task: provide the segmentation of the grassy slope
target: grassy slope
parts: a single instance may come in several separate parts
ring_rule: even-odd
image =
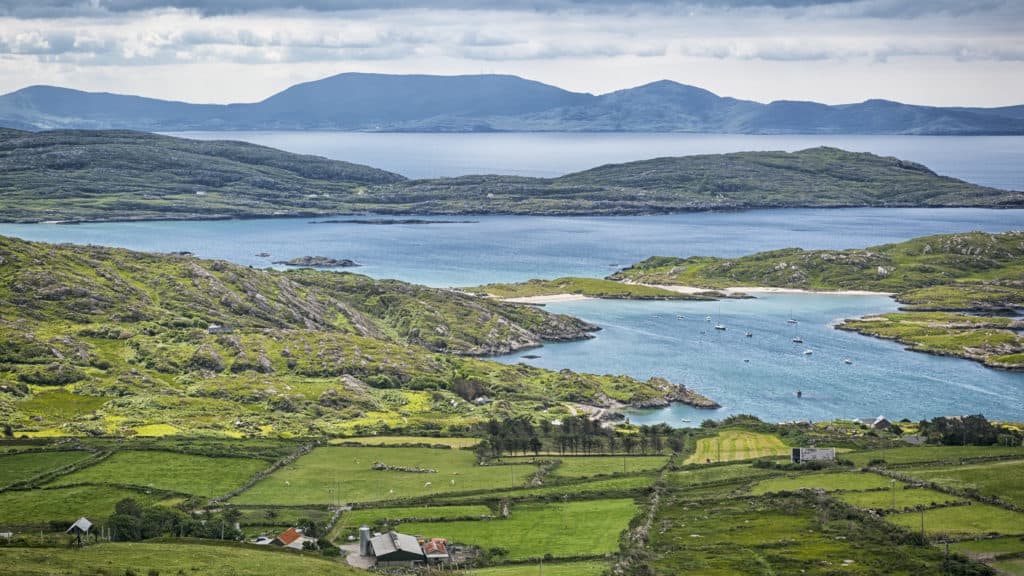
[[[293,433],[340,434],[433,427],[458,430],[492,415],[533,414],[557,401],[591,402],[601,394],[625,403],[664,397],[679,390],[662,381],[640,382],[623,376],[594,376],[507,365],[463,357],[539,344],[544,339],[576,339],[592,328],[579,320],[536,309],[391,281],[377,282],[358,275],[313,271],[277,272],[185,257],[136,253],[120,249],[41,244],[0,237],[0,418],[25,433],[52,434],[199,431],[224,435]],[[452,392],[458,386],[510,401],[477,407]],[[210,322],[233,327],[233,334],[208,334]]]
[[[367,186],[402,181],[402,176],[364,166],[291,153],[240,142],[191,140],[145,133],[118,131],[60,131],[36,133],[0,131],[0,220],[65,220],[131,218],[181,218],[332,213],[343,199],[357,197]]]
[[[232,499],[232,503],[248,505],[265,504],[302,505],[332,502],[332,494],[339,489],[342,502],[369,502],[416,498],[446,493],[522,486],[537,467],[528,465],[514,466],[477,466],[474,454],[464,450],[408,448],[362,448],[320,447],[261,481],[238,497]],[[436,473],[420,473],[371,469],[378,459],[386,465],[431,469]]]
[[[777,437],[772,435],[741,430],[722,430],[713,437],[698,439],[695,453],[688,457],[685,463],[702,463],[707,461],[720,462],[749,459],[789,454],[790,449]]]
[[[147,574],[151,569],[163,574],[221,574],[234,576],[297,573],[309,576],[352,576],[366,574],[341,562],[260,547],[229,544],[225,545],[210,541],[176,541],[172,542],[108,543],[90,546],[82,550],[65,548],[0,548],[0,572],[25,576],[40,576],[107,573],[105,574],[123,574],[129,569],[138,574]]]
[[[25,481],[43,473],[55,470],[67,465],[89,458],[93,454],[83,451],[56,451],[50,452],[4,455],[0,457],[0,489],[16,482]]]
[[[1024,205],[1024,194],[993,189],[939,176],[916,163],[822,147],[794,153],[755,152],[656,159],[604,166],[552,179],[499,176],[475,176],[406,182],[401,176],[367,167],[236,142],[197,141],[143,133],[116,131],[60,131],[35,133],[0,130],[0,221],[80,220],[122,218],[188,218],[226,216],[262,216],[354,212],[403,213],[630,214],[691,210],[805,206],[979,206],[1004,207]]]
[[[466,521],[399,524],[398,530],[430,537],[444,537],[455,542],[475,545],[485,548],[506,548],[509,560],[523,560],[531,558],[541,558],[548,554],[555,558],[566,558],[601,555],[613,552],[617,549],[619,535],[638,510],[632,499],[610,499],[562,503],[513,505],[509,519],[486,521]]]
[[[690,210],[761,208],[810,206],[828,207],[851,206],[1017,206],[1024,202],[1024,194],[984,188],[936,175],[921,165],[864,153],[852,153],[832,148],[817,148],[796,152],[749,152],[656,159],[604,166],[552,179],[499,176],[477,176],[404,182],[380,187],[373,195],[373,210],[382,211],[398,208],[422,212],[463,213],[486,212],[533,214],[630,214]]]
[[[807,251],[797,248],[770,251],[732,259],[704,257],[653,257],[611,275],[612,279],[654,284],[677,284],[721,288],[731,286],[766,286],[823,290],[859,289],[895,292],[897,298],[911,314],[890,314],[865,320],[848,322],[841,327],[875,336],[896,339],[922,351],[961,356],[978,360],[995,368],[1024,369],[1024,338],[1010,330],[1011,320],[958,314],[918,314],[929,311],[961,311],[1010,314],[1024,304],[1024,230],[995,234],[977,232],[923,237],[899,243],[852,250],[821,250]]]

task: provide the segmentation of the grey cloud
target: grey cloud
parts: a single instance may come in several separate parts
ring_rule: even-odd
[[[815,6],[854,3],[862,0],[672,0],[667,2],[655,0],[329,0],[38,0],[5,0],[0,7],[0,15],[21,18],[49,18],[79,16],[101,17],[106,15],[164,9],[178,9],[195,11],[206,16],[299,10],[318,12],[380,11],[420,9],[555,12],[567,10],[604,12],[609,11],[628,11],[636,9],[701,7],[709,9],[755,7],[788,8],[805,8]]]

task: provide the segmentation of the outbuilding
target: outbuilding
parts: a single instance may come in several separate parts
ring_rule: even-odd
[[[391,531],[386,533],[376,535],[370,539],[368,553],[376,558],[376,567],[407,567],[412,568],[426,563],[426,558],[417,539],[413,536]]]

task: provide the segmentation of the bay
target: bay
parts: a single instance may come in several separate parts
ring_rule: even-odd
[[[184,251],[258,267],[271,266],[271,261],[311,255],[353,259],[363,265],[354,272],[436,286],[463,286],[570,275],[601,277],[648,256],[736,256],[780,247],[851,248],[895,242],[922,235],[977,230],[993,232],[1024,228],[1024,210],[940,209],[789,209],[625,217],[561,217],[485,216],[466,218],[474,223],[377,225],[355,224],[311,224],[309,219],[99,223],[70,226],[0,224],[0,234],[41,241],[101,244],[157,252]],[[973,362],[904,351],[899,344],[835,330],[830,326],[838,319],[895,309],[893,300],[876,296],[767,294],[757,299],[716,303],[589,301],[550,304],[548,310],[578,315],[603,327],[594,340],[546,345],[530,363],[548,368],[631,375],[640,378],[662,376],[695,388],[722,403],[723,409],[704,412],[684,406],[630,413],[632,421],[693,425],[705,418],[748,412],[770,421],[878,416],[917,418],[979,412],[993,418],[1024,420],[1024,374],[993,371]],[[1008,189],[1024,189],[1024,137],[800,136],[657,134],[364,134],[320,132],[183,133],[187,137],[234,139],[372,165],[417,178],[482,173],[553,176],[602,164],[662,156],[754,150],[795,150],[822,145],[894,156],[923,163],[941,174]],[[707,330],[708,314],[730,326],[726,332]],[[784,322],[791,313],[802,320],[796,329]],[[525,361],[519,354],[496,359],[503,362]],[[798,329],[804,345],[790,342]]]

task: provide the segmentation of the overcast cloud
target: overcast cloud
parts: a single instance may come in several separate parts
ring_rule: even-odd
[[[665,78],[704,87],[723,95],[756,100],[807,99],[837,103],[880,97],[915,103],[946,105],[999,105],[1024,103],[1024,1],[1000,0],[907,2],[894,0],[730,0],[723,2],[649,2],[558,0],[230,0],[217,2],[198,0],[0,0],[0,93],[35,83],[203,102],[257,101],[294,83],[347,71],[450,74],[511,73],[580,91],[606,92]]]

